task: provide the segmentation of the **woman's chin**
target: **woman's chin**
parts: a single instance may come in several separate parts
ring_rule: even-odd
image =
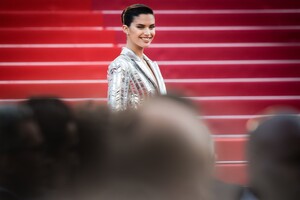
[[[143,44],[142,47],[145,48],[149,47],[151,43],[150,42],[146,44]]]

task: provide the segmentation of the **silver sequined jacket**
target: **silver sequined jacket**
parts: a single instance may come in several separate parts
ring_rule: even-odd
[[[120,55],[109,65],[108,72],[108,104],[110,108],[114,111],[118,111],[125,110],[129,108],[135,109],[146,99],[154,95],[161,94],[166,94],[166,88],[160,71],[158,66],[156,62],[151,61],[148,57],[144,55],[144,59],[148,63],[149,67],[145,65],[142,61],[133,51],[129,49],[124,47]],[[148,68],[151,67],[151,70]]]

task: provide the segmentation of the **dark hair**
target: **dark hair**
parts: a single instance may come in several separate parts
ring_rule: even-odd
[[[300,136],[300,117],[294,114],[287,115],[286,113],[282,115],[278,115],[264,121],[258,126],[258,128],[251,132],[247,148],[247,154],[249,161],[249,168],[250,187],[260,199],[270,199],[274,200],[283,199],[300,199],[300,189],[300,174],[299,170],[300,164],[300,150],[299,146]]]
[[[32,97],[23,103],[32,109],[35,118],[38,123],[41,130],[46,140],[47,150],[52,153],[56,152],[63,146],[68,142],[69,126],[72,121],[73,123],[73,113],[70,107],[58,98],[54,97],[40,96]]]
[[[127,25],[129,27],[132,22],[134,17],[139,16],[141,14],[154,14],[152,9],[147,6],[143,4],[134,4],[129,6],[125,9],[124,9],[121,16],[122,24]]]
[[[21,148],[25,145],[20,132],[20,127],[22,123],[26,123],[28,121],[33,120],[33,114],[29,107],[24,106],[12,105],[3,105],[1,106],[0,107],[0,153],[7,153],[13,151],[20,151]]]

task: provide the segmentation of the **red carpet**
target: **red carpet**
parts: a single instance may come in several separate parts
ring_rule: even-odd
[[[262,110],[271,106],[292,106],[300,110],[300,2],[291,0],[286,1],[276,0],[248,0],[244,1],[232,0],[225,1],[217,0],[173,0],[172,2],[156,0],[145,0],[144,3],[154,8],[156,15],[157,35],[151,47],[145,51],[151,59],[158,61],[168,89],[182,90],[186,97],[192,97],[200,106],[205,120],[211,129],[215,139],[218,158],[216,170],[217,176],[227,181],[239,183],[246,183],[246,167],[244,147],[247,138],[246,131],[246,124],[249,119],[260,116]],[[106,71],[108,65],[119,53],[126,39],[120,28],[120,10],[136,1],[128,0],[95,1],[77,0],[1,0],[0,8],[0,103],[17,102],[32,95],[57,95],[73,105],[89,99],[105,104],[107,93]]]

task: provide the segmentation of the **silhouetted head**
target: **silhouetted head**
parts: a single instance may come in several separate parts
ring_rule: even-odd
[[[70,108],[63,102],[59,98],[45,97],[33,97],[26,101],[25,104],[30,107],[33,111],[35,117],[38,122],[46,140],[48,147],[48,151],[54,153],[60,150],[62,146],[64,146],[70,139],[68,134],[72,134],[70,132],[74,131],[73,117],[73,114]]]
[[[78,158],[77,147],[79,142],[76,124],[74,120],[73,110],[67,106],[63,101],[57,98],[51,97],[33,97],[24,102],[24,104],[30,107],[33,111],[34,117],[38,123],[44,138],[45,142],[46,157],[48,160],[48,178],[49,188],[60,188],[65,187],[68,183],[78,164]]]
[[[296,115],[279,115],[261,122],[257,129],[250,133],[250,137],[247,149],[249,164],[249,169],[250,187],[260,199],[268,200],[291,199],[300,199],[300,122],[300,118]]]
[[[179,100],[175,100],[174,97],[163,96],[151,99],[147,102],[137,111],[126,111],[120,113],[116,116],[114,130],[111,135],[111,151],[115,160],[114,166],[119,179],[125,181],[125,191],[129,191],[129,197],[123,199],[130,199],[130,195],[137,196],[144,194],[144,200],[148,194],[148,198],[160,199],[200,199],[204,200],[208,199],[209,193],[208,189],[214,164],[214,156],[213,143],[208,130],[204,124],[198,119],[195,111],[187,104],[183,103]],[[136,185],[138,185],[139,190],[134,193]],[[132,199],[140,199],[136,197]]]
[[[44,151],[43,150],[44,141],[38,126],[33,116],[31,109],[25,106],[13,105],[5,105],[0,107],[0,186],[6,188],[20,197],[23,198],[35,197],[41,194],[43,189],[44,189],[43,180],[45,173]]]
[[[75,181],[75,186],[78,187],[78,191],[82,194],[92,192],[92,190],[98,190],[102,181],[106,171],[107,149],[107,134],[109,134],[110,118],[110,111],[106,105],[93,105],[89,104],[76,108],[76,121],[80,140],[78,148],[78,153],[80,161],[80,167]]]

